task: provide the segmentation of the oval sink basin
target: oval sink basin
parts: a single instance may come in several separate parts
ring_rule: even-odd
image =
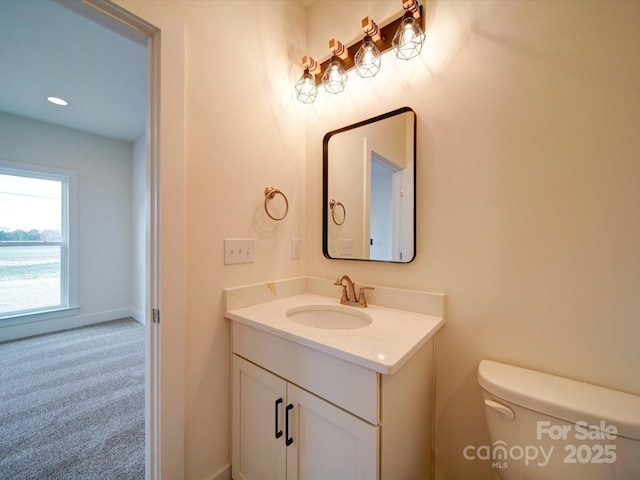
[[[340,305],[306,305],[289,309],[285,314],[291,320],[302,325],[322,329],[355,329],[367,326],[372,323],[372,318],[367,314],[352,307],[348,307]]]

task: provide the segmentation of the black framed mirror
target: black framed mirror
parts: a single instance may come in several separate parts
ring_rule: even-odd
[[[404,107],[327,133],[323,140],[323,254],[330,259],[361,260],[406,263],[411,262],[416,256],[416,114],[410,107]]]

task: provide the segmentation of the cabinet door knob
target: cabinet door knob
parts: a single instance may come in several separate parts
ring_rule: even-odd
[[[290,404],[286,406],[285,426],[286,432],[286,446],[290,446],[293,442],[294,441],[289,432],[289,411],[293,409],[294,408],[293,404]]]
[[[279,404],[283,403],[283,400],[284,399],[280,398],[275,401],[275,437],[276,439],[280,438],[283,434],[282,430],[278,430],[279,424],[278,414],[279,412]]]

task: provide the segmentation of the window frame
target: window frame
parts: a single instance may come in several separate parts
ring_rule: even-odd
[[[0,160],[0,174],[40,179],[60,181],[62,186],[61,199],[61,241],[42,241],[32,242],[0,241],[0,249],[4,246],[33,246],[60,245],[60,304],[58,305],[0,313],[0,326],[7,326],[63,317],[77,314],[79,309],[78,298],[78,184],[76,171],[47,166]]]

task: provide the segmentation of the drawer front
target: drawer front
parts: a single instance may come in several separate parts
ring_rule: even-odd
[[[232,349],[234,353],[260,366],[352,413],[373,424],[379,424],[380,416],[379,383],[379,375],[375,372],[266,332],[232,321]]]

